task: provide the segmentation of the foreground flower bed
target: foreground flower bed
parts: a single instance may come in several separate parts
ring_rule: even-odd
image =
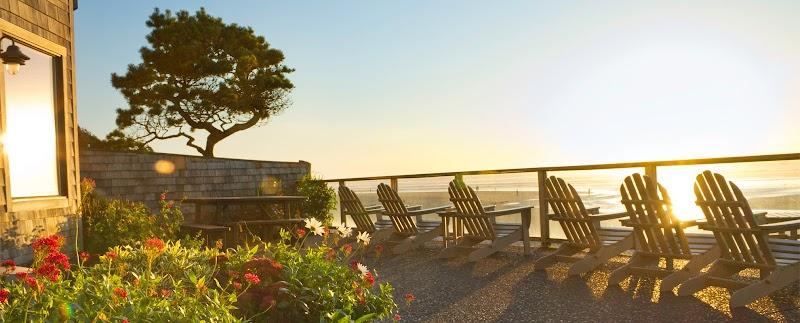
[[[64,239],[55,235],[34,241],[34,261],[31,271],[19,273],[4,280],[0,289],[0,320],[5,321],[148,321],[200,321],[231,322],[236,321],[281,322],[327,321],[346,322],[353,320],[365,321],[396,317],[397,306],[392,296],[393,289],[389,283],[376,283],[376,274],[354,259],[366,246],[360,243],[346,244],[344,248],[330,248],[339,244],[339,237],[329,238],[326,230],[323,245],[298,251],[298,245],[306,238],[284,232],[282,242],[223,250],[219,248],[201,248],[197,242],[167,242],[154,238],[133,246],[115,247],[100,256],[80,253],[76,264],[70,264],[66,255],[60,253]],[[7,273],[13,270],[14,263],[6,260],[3,264]]]

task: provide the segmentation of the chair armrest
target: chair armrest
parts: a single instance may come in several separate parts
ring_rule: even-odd
[[[519,207],[507,209],[492,211],[487,212],[486,215],[492,217],[502,216],[504,215],[515,214],[520,213],[526,210],[530,210],[534,208],[534,206],[522,206],[524,207]]]
[[[689,227],[697,225],[697,220],[685,220],[677,223],[677,225],[683,228]],[[623,226],[631,227],[635,226],[632,219],[625,219],[620,221]]]
[[[587,208],[586,210],[588,214],[593,215],[599,215],[600,213],[600,207],[595,207],[591,208]]]
[[[437,213],[440,217],[445,217],[458,215],[459,214],[457,210],[453,207],[447,207],[449,208],[445,210]],[[485,206],[483,207],[484,211],[489,212],[494,212],[496,207],[495,205],[491,205],[489,206]]]
[[[375,211],[383,209],[383,206],[381,205],[371,205],[373,206],[368,206],[364,208],[367,211]]]
[[[410,205],[412,206],[407,206],[407,210],[412,211],[420,210],[422,209],[422,205]]]
[[[416,215],[431,214],[446,210],[447,209],[451,207],[452,206],[439,206],[441,207],[437,207],[425,209],[421,209],[407,212],[407,215],[414,216]]]
[[[757,226],[762,230],[768,232],[777,232],[795,230],[800,230],[800,219],[795,219],[797,220],[792,220],[761,225]]]
[[[622,212],[618,213],[603,214],[597,215],[589,215],[589,219],[593,221],[602,221],[615,219],[619,218],[628,217],[628,213],[626,212]]]

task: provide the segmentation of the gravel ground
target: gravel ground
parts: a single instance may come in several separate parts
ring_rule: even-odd
[[[542,253],[525,256],[520,250],[510,249],[474,263],[467,262],[464,256],[450,260],[437,259],[435,255],[440,249],[433,244],[425,247],[399,256],[367,259],[366,263],[376,268],[380,280],[392,282],[399,303],[403,303],[403,296],[410,291],[418,299],[409,306],[401,305],[400,313],[403,321],[416,322],[639,322],[732,321],[754,322],[765,321],[800,322],[800,283],[787,287],[769,297],[763,298],[743,308],[731,311],[728,305],[729,293],[723,288],[709,288],[691,297],[678,297],[671,293],[658,293],[659,279],[637,278],[625,280],[620,286],[607,287],[607,278],[611,271],[625,263],[629,257],[620,256],[591,273],[578,277],[566,278],[567,265],[559,264],[545,270],[533,270],[533,263]]]

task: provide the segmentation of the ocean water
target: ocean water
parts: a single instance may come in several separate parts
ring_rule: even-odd
[[[695,176],[704,170],[710,170],[721,174],[741,188],[754,210],[767,211],[770,216],[800,216],[800,161],[783,161],[731,164],[658,167],[658,181],[666,187],[673,201],[673,208],[678,216],[686,219],[701,218],[702,214],[694,204],[693,184]],[[465,182],[476,190],[484,205],[497,205],[498,209],[527,205],[538,206],[537,173],[510,174],[464,176]],[[548,173],[563,178],[575,187],[587,207],[600,207],[602,213],[621,211],[619,187],[625,177],[635,172],[644,172],[642,168],[587,171],[568,171]],[[418,179],[400,179],[398,183],[400,195],[408,205],[422,205],[426,208],[450,204],[446,186],[453,177],[437,177]],[[378,204],[375,190],[380,180],[347,183],[359,196],[365,205]],[[556,237],[564,236],[557,224],[551,223],[551,236]],[[502,217],[498,222],[519,223],[519,216]],[[531,230],[534,236],[538,235],[539,220],[534,218]],[[424,219],[437,220],[437,215],[428,215]]]

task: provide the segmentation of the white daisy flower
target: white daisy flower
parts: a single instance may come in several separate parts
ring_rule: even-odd
[[[321,222],[314,218],[306,218],[308,219],[304,219],[305,225],[305,227],[309,229],[310,231],[316,235],[322,235],[324,234],[324,230],[323,226]]]
[[[337,231],[342,238],[349,237],[352,233],[352,228],[351,228],[345,225],[347,224],[342,223],[342,224],[336,227]]]
[[[366,265],[360,264],[362,263],[357,263],[356,266],[358,271],[360,271],[362,276],[366,275],[369,271]]]
[[[357,241],[363,244],[364,245],[368,245],[370,242],[371,238],[368,232],[360,232],[356,237]]]

